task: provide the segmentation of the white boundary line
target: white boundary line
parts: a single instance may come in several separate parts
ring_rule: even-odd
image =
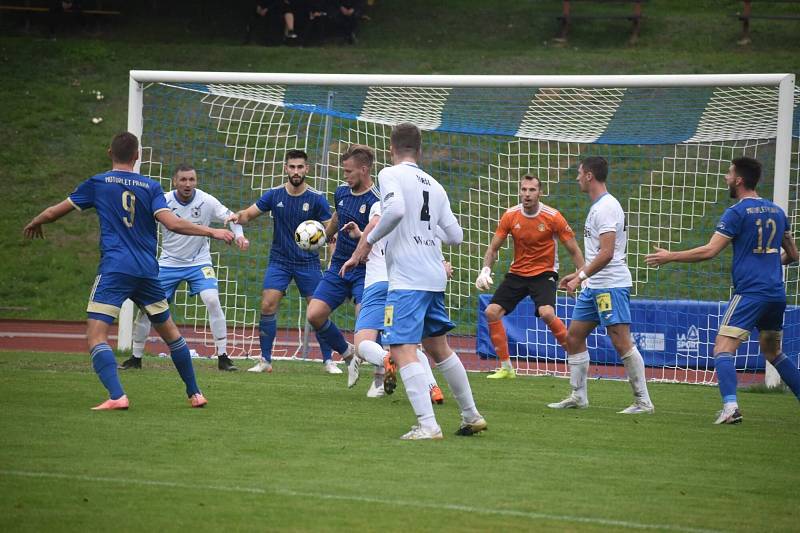
[[[251,494],[269,494],[307,499],[319,499],[383,505],[440,511],[462,512],[486,515],[496,515],[523,518],[533,521],[550,521],[594,525],[642,530],[662,530],[693,533],[718,533],[718,531],[677,525],[659,524],[649,524],[629,521],[580,516],[552,514],[506,509],[492,509],[458,504],[438,503],[410,500],[398,500],[379,498],[295,491],[290,489],[271,487],[266,488],[216,485],[201,485],[168,481],[94,476],[59,473],[8,470],[0,470],[0,475],[29,478],[60,479],[89,482],[196,490],[235,492]]]

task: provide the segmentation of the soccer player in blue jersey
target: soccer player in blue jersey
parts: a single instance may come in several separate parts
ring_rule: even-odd
[[[374,160],[374,153],[370,147],[355,144],[349,147],[341,157],[341,161],[346,184],[338,187],[335,192],[335,213],[325,233],[330,237],[337,233],[335,250],[329,266],[322,278],[307,309],[307,320],[315,329],[319,337],[341,355],[348,364],[348,369],[358,370],[352,365],[354,349],[346,340],[338,328],[329,318],[332,312],[348,299],[352,299],[358,316],[364,288],[366,269],[365,265],[361,264],[340,276],[341,267],[349,260],[358,243],[358,239],[351,236],[350,232],[344,229],[352,221],[362,232],[369,222],[372,204],[380,201],[379,193],[372,180],[371,171]]]
[[[208,404],[197,385],[187,344],[170,317],[168,304],[158,277],[156,220],[175,233],[203,236],[231,242],[234,236],[229,230],[211,228],[180,219],[168,209],[160,183],[134,172],[134,166],[139,156],[139,144],[135,135],[124,131],[113,138],[109,152],[113,166],[112,170],[96,175],[80,184],[67,199],[46,209],[32,220],[23,230],[27,238],[43,238],[42,225],[56,221],[76,209],[80,211],[94,207],[99,218],[101,259],[88,304],[87,337],[94,369],[109,394],[110,398],[92,409],[97,410],[126,410],[130,404],[119,380],[114,354],[107,342],[109,327],[118,316],[123,302],[129,298],[147,313],[153,325],[170,348],[172,359],[184,383],[192,407],[202,407]]]
[[[657,266],[673,262],[699,262],[715,258],[730,242],[733,246],[732,274],[734,294],[721,321],[714,348],[714,360],[723,406],[714,424],[737,424],[743,420],[738,406],[736,388],[735,353],[742,341],[747,340],[752,329],[758,328],[760,349],[767,360],[773,364],[783,380],[800,400],[800,372],[788,357],[781,351],[783,320],[786,303],[782,266],[798,261],[798,249],[791,235],[788,219],[783,210],[772,202],[757,195],[756,188],[761,176],[761,164],[755,159],[744,157],[733,160],[725,178],[731,197],[739,201],[726,209],[716,227],[716,231],[706,245],[683,251],[672,252],[659,248],[644,258],[649,266]]]
[[[268,266],[266,270],[263,285],[259,326],[261,358],[248,372],[272,372],[272,352],[277,330],[276,314],[289,283],[293,278],[301,296],[309,300],[322,276],[318,251],[304,251],[297,246],[294,235],[298,225],[304,221],[312,219],[325,224],[331,220],[330,206],[324,194],[310,187],[304,180],[308,171],[308,156],[303,150],[288,150],[285,157],[286,183],[268,190],[254,204],[230,217],[230,221],[241,224],[245,224],[267,212],[271,213],[274,222],[273,237]],[[325,362],[332,361],[330,347],[320,338],[320,346]]]

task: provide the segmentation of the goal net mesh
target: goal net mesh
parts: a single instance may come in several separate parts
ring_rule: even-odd
[[[490,295],[480,295],[473,283],[503,211],[518,203],[518,182],[523,173],[537,175],[542,181],[542,202],[559,210],[573,227],[582,246],[582,227],[590,205],[575,183],[576,168],[581,158],[595,154],[609,159],[608,187],[625,209],[628,229],[628,264],[632,274],[633,337],[646,359],[649,379],[701,383],[713,383],[712,348],[716,331],[731,294],[730,247],[712,261],[694,264],[673,264],[657,269],[647,267],[643,257],[656,246],[680,250],[706,243],[730,198],[723,178],[733,157],[757,157],[765,167],[759,194],[772,199],[778,100],[777,87],[563,88],[448,88],[154,83],[144,89],[141,173],[162,181],[167,191],[176,165],[186,162],[198,169],[198,187],[214,195],[233,211],[252,205],[265,190],[285,182],[284,157],[287,150],[299,147],[310,155],[309,184],[331,196],[343,179],[340,156],[351,143],[367,144],[377,152],[375,173],[391,163],[388,138],[393,124],[411,121],[423,130],[422,167],[443,184],[465,232],[463,245],[443,250],[455,273],[446,290],[447,307],[457,325],[452,342],[471,370],[489,370],[498,366],[481,315]],[[258,328],[261,288],[272,236],[271,219],[265,215],[244,228],[252,246],[247,253],[215,242],[211,247],[228,325],[231,356],[259,356]],[[514,363],[521,374],[565,374],[565,354],[526,301],[506,319]],[[292,284],[280,307],[276,355],[319,357],[316,345],[303,350],[305,303]],[[213,347],[204,304],[181,289],[176,294],[172,311],[204,346]],[[787,309],[784,351],[794,357],[800,350],[800,274],[796,265],[786,269]],[[617,377],[624,375],[601,327],[588,340],[596,376]],[[795,236],[800,235],[800,157],[797,112],[793,129],[789,216]],[[755,340],[744,344],[737,355],[736,367],[756,375],[765,368]],[[513,253],[509,238],[494,269],[495,288],[508,269]],[[354,307],[346,303],[331,317],[344,330],[353,331]],[[568,322],[574,300],[559,292],[556,313]],[[572,261],[562,246],[559,251],[562,274],[573,271]]]

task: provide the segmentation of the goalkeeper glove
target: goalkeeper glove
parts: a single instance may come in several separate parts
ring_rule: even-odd
[[[489,290],[493,284],[492,273],[491,268],[487,267],[483,267],[475,283],[476,288],[483,291]]]

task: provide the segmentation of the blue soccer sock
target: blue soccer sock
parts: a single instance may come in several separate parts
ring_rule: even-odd
[[[315,335],[317,339],[320,349],[321,355],[322,353],[323,362],[326,362],[332,358],[332,349],[326,341],[320,337],[319,333],[315,331]]]
[[[719,386],[719,390],[722,397],[723,404],[728,403],[737,403],[737,379],[734,361],[734,354],[729,352],[723,352],[716,355],[714,359],[715,366]]]
[[[781,378],[800,401],[800,372],[790,358],[783,353],[780,353],[772,363],[778,372]]]
[[[348,348],[348,344],[344,337],[336,325],[328,318],[321,328],[317,330],[317,336],[322,346],[323,342],[340,354],[344,354]]]
[[[114,400],[119,399],[124,393],[117,371],[117,363],[111,348],[107,343],[99,343],[92,348],[90,352],[94,370],[103,385],[109,393],[109,397]]]
[[[200,392],[195,377],[189,349],[184,338],[180,336],[178,339],[168,344],[170,350],[173,363],[186,386],[187,397]]]
[[[259,339],[261,351],[261,358],[268,362],[271,362],[272,352],[277,330],[276,318],[274,314],[262,314],[260,318],[259,327]]]

